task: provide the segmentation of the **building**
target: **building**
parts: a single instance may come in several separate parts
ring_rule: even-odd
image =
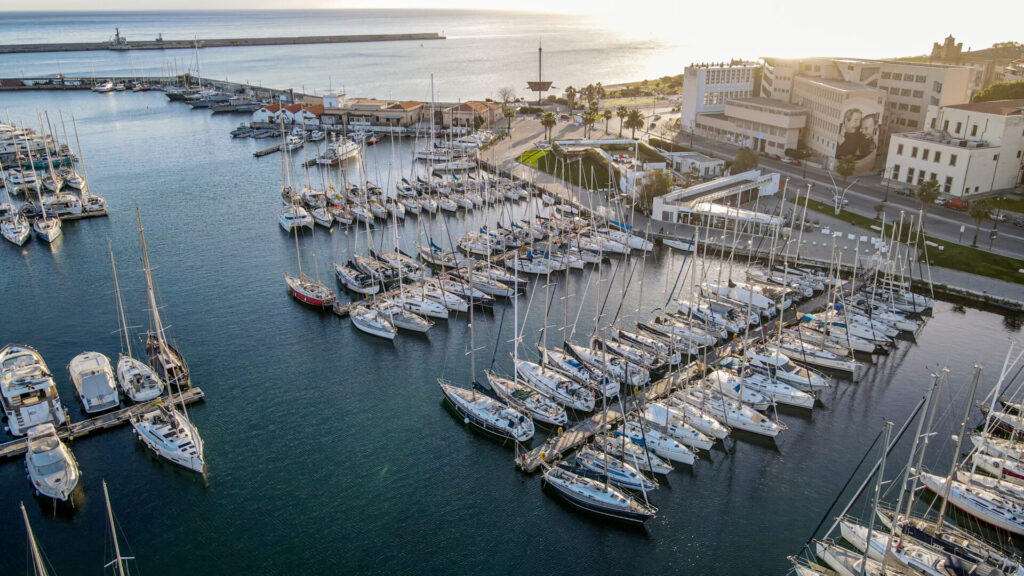
[[[1005,81],[1004,72],[1007,65],[1018,59],[1024,58],[1024,44],[1013,42],[998,43],[989,48],[975,51],[970,50],[964,51],[962,43],[957,43],[951,34],[940,44],[934,42],[930,56],[910,59],[903,59],[919,61],[926,59],[928,63],[937,64],[947,64],[968,67],[971,71],[971,84],[972,94],[984,89],[995,82]]]
[[[732,229],[738,227],[740,232],[754,234],[773,234],[783,222],[778,217],[737,207],[760,195],[771,195],[777,193],[779,186],[779,173],[763,174],[757,169],[746,172],[720,178],[685,188],[677,188],[662,196],[656,197],[653,202],[652,219],[666,222]]]
[[[893,135],[889,147],[884,175],[893,183],[914,186],[928,180],[939,182],[941,192],[950,196],[966,197],[1012,188],[1024,182],[1024,99],[943,106],[933,106],[929,110],[926,130]]]
[[[354,129],[360,129],[393,132],[400,132],[430,120],[429,111],[423,102],[413,101],[390,101],[366,98],[347,98],[342,95],[330,95],[324,97],[325,109],[323,123],[327,125],[344,125]]]
[[[694,175],[706,179],[719,177],[723,174],[725,167],[725,161],[720,159],[710,157],[700,153],[692,152],[662,152],[662,155],[666,157],[671,163],[672,170],[680,174],[685,174]]]
[[[696,124],[696,116],[700,114],[721,113],[725,111],[726,101],[739,98],[748,98],[757,94],[761,68],[760,64],[745,62],[736,62],[725,65],[692,65],[685,68],[681,103],[680,120],[682,129],[693,130]]]
[[[807,112],[803,107],[763,97],[750,97],[726,101],[723,113],[710,113],[697,115],[693,131],[697,134],[749,148],[759,153],[782,156],[786,149],[797,149],[801,134],[807,123]]]
[[[502,104],[494,102],[468,101],[447,108],[443,111],[442,120],[442,126],[448,128],[463,128],[468,131],[475,128],[476,118],[481,118],[483,128],[499,127],[504,120]]]
[[[797,76],[792,85],[792,97],[793,103],[806,109],[808,114],[804,137],[805,146],[829,169],[834,169],[837,159],[851,155],[856,161],[855,172],[870,171],[874,166],[878,145],[879,127],[884,108],[886,91],[850,82]]]
[[[252,113],[252,122],[258,124],[300,124],[306,126],[318,126],[324,110],[323,106],[319,104],[296,103],[291,105],[275,104],[265,105]]]

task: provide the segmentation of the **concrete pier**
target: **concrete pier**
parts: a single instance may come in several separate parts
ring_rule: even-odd
[[[168,40],[126,41],[122,43],[100,42],[27,44],[0,45],[0,54],[110,50],[118,51],[131,50],[151,50],[254,46],[347,43],[399,41],[419,41],[442,40],[446,37],[436,33],[410,33],[404,34],[329,35],[324,36],[204,39],[200,40]]]

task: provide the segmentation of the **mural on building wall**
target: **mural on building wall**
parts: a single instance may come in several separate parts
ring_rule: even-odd
[[[856,172],[868,171],[872,169],[875,161],[882,113],[882,104],[875,99],[861,98],[852,98],[845,101],[846,108],[842,111],[838,142],[835,155],[837,159],[852,155],[856,160]]]

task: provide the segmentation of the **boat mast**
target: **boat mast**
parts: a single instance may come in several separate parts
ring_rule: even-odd
[[[124,336],[126,356],[131,356],[130,338],[124,310],[123,302],[119,287],[119,283],[116,270],[116,266],[110,240],[108,238],[108,249],[110,256],[113,280],[115,289],[115,296],[118,308],[118,313],[121,324],[121,329]]]
[[[952,485],[952,478],[958,464],[958,456],[961,452],[964,434],[966,430],[967,421],[974,406],[974,400],[978,384],[980,380],[982,369],[981,365],[975,365],[974,370],[974,374],[964,416],[957,439],[953,460],[951,464],[950,470],[945,479],[942,500],[938,514],[938,520],[934,527],[936,531],[941,524],[948,504],[948,500]]]
[[[861,562],[861,566],[860,575],[865,576],[868,574],[867,567],[868,558],[871,547],[871,542],[874,523],[875,512],[878,506],[888,450],[893,423],[886,420],[884,431],[884,440],[881,446],[882,453],[874,490],[874,496],[871,511],[871,519],[868,523],[867,529],[865,550]]]
[[[47,576],[48,574],[32,529],[23,503],[19,503],[28,536],[30,552],[34,572],[36,576]]]
[[[115,525],[106,482],[103,479],[102,483],[104,494],[108,522],[110,526],[112,540],[114,548],[115,558],[109,563],[105,567],[113,565],[116,567],[116,574],[119,576],[128,576],[128,571],[123,563],[126,560],[132,559],[132,557],[123,557],[121,554]]]
[[[147,297],[152,316],[153,330],[157,338],[162,345],[164,341],[163,328],[159,315],[148,256],[148,250],[141,218],[140,209],[136,207],[138,226],[141,241],[144,270],[147,288]]]
[[[83,174],[82,174],[85,184],[83,191],[83,196],[91,195],[91,190],[89,190],[89,182],[87,168],[84,162],[84,154],[81,147],[77,130],[77,124],[76,119],[72,115],[73,129],[75,136],[78,159],[82,169]],[[63,119],[61,116],[62,126],[63,124]]]

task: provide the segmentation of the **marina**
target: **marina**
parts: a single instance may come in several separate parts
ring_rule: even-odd
[[[856,462],[888,422],[921,412],[933,375],[949,370],[923,467],[938,476],[960,451],[959,413],[991,389],[1016,390],[1017,374],[999,378],[1007,342],[1021,333],[1013,300],[933,284],[905,247],[881,237],[885,251],[830,237],[795,257],[797,222],[784,237],[696,224],[690,236],[650,230],[625,209],[612,215],[598,208],[599,190],[579,195],[528,170],[499,168],[516,137],[483,141],[465,160],[418,158],[457,138],[427,129],[358,146],[358,153],[336,162],[316,162],[334,135],[353,136],[350,129],[313,131],[273,128],[273,139],[232,138],[238,117],[196,111],[153,89],[99,95],[88,90],[23,90],[3,92],[12,119],[30,118],[39,108],[74,117],[82,140],[61,138],[88,168],[88,184],[104,194],[107,218],[78,221],[53,242],[0,245],[5,276],[0,331],[11,341],[34,343],[48,360],[71,421],[54,427],[79,469],[75,497],[58,506],[25,481],[26,438],[0,439],[0,505],[13,511],[22,500],[26,511],[0,523],[0,540],[17,553],[26,541],[50,551],[54,572],[71,573],[105,543],[131,541],[130,559],[151,574],[234,572],[485,573],[505,564],[520,572],[783,574],[830,503],[873,476]],[[168,382],[165,396],[90,415],[73,404],[86,371],[73,358],[104,353],[121,374],[117,350]],[[160,408],[178,406],[197,449],[178,462],[139,435],[140,425],[159,429]],[[890,463],[917,454],[897,428]],[[822,546],[819,561],[856,561],[857,552]],[[545,546],[531,552],[507,544],[511,535],[544,538]],[[0,556],[0,574],[24,571],[24,553]],[[454,162],[469,163],[456,172],[433,168]],[[455,545],[473,539],[486,553]],[[777,194],[804,193],[784,183]],[[801,567],[833,574],[819,562]],[[312,553],[309,541],[333,543]],[[973,362],[988,366],[975,380]],[[960,290],[956,304],[941,298]]]

